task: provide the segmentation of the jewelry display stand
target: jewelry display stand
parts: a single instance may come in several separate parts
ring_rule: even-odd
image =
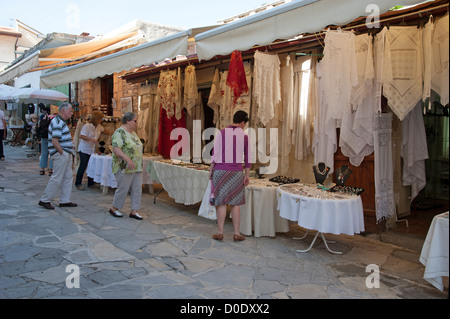
[[[349,176],[351,175],[352,171],[347,165],[344,165],[336,171],[336,184],[339,185],[344,185]]]
[[[327,177],[330,170],[330,168],[326,166],[326,164],[322,162],[321,162],[316,165],[313,166],[313,170],[316,182],[317,183],[323,185]]]

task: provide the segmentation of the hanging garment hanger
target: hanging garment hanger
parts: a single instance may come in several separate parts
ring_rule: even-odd
[[[399,23],[398,26],[408,26],[408,25],[405,21],[403,16],[402,22]]]

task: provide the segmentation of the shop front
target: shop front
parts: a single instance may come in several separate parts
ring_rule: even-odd
[[[434,48],[449,48],[439,32],[445,34],[445,22],[448,17],[448,1],[433,1],[400,10],[388,11],[392,1],[379,1],[379,27],[367,23],[367,4],[351,1],[346,5],[334,5],[321,9],[325,14],[319,18],[308,12],[330,2],[309,1],[287,5],[278,10],[205,32],[195,36],[196,53],[189,52],[187,44],[192,45],[191,32],[183,33],[83,64],[48,73],[42,76],[41,82],[51,86],[69,80],[79,82],[79,97],[86,115],[90,114],[92,105],[102,106],[103,92],[111,98],[112,116],[107,117],[112,126],[117,126],[123,113],[128,110],[139,114],[138,134],[144,142],[146,153],[169,159],[171,150],[180,142],[180,137],[171,140],[171,134],[175,128],[186,130],[189,134],[187,153],[177,153],[192,164],[208,164],[208,147],[214,135],[195,137],[195,132],[226,127],[237,110],[246,110],[250,116],[249,127],[258,131],[253,171],[270,171],[266,178],[290,178],[328,190],[337,185],[346,187],[347,193],[361,197],[366,231],[376,232],[395,225],[397,218],[410,215],[411,205],[428,183],[423,163],[428,159],[426,142],[421,147],[422,153],[414,157],[408,141],[422,142],[428,133],[417,114],[430,113],[429,106],[438,101],[445,108],[448,103],[448,95],[441,84],[444,64],[427,65],[425,57],[433,56],[432,61],[446,60]],[[332,8],[349,9],[339,15],[340,21],[332,20],[336,13]],[[133,58],[131,63],[123,64],[125,56]],[[301,22],[294,24],[288,21],[300,18]],[[201,122],[200,128],[195,127],[196,120]],[[259,38],[265,34],[270,34],[270,38]],[[268,169],[275,162],[276,170]],[[416,73],[423,68],[428,73]],[[268,30],[279,29],[279,33]]]
[[[298,36],[288,40],[273,41],[270,45],[235,46],[246,49],[240,52],[248,90],[238,97],[235,105],[233,89],[226,84],[229,74],[235,72],[236,64],[231,50],[234,39],[228,42],[223,37],[221,47],[229,44],[227,51],[214,51],[215,46],[209,45],[228,32],[242,31],[252,23],[242,22],[243,27],[225,26],[196,36],[197,54],[180,61],[175,60],[162,64],[153,64],[125,74],[120,78],[130,86],[153,87],[153,95],[142,94],[135,98],[141,101],[154,101],[156,108],[154,113],[159,111],[158,150],[166,159],[174,143],[169,141],[169,128],[192,128],[193,119],[201,119],[205,125],[202,129],[224,127],[229,124],[231,115],[242,108],[250,113],[250,128],[266,128],[266,148],[261,147],[257,157],[265,159],[254,163],[253,169],[267,166],[271,151],[270,142],[270,129],[278,129],[277,155],[279,168],[268,177],[285,176],[296,178],[305,183],[321,182],[327,189],[339,183],[343,172],[346,186],[365,190],[360,194],[363,203],[366,231],[379,232],[396,225],[397,219],[410,215],[415,198],[420,198],[425,172],[422,164],[428,159],[426,151],[414,158],[408,155],[407,140],[423,141],[427,129],[416,115],[417,111],[429,113],[428,105],[433,103],[423,89],[424,73],[419,80],[410,77],[409,83],[395,80],[397,74],[390,78],[383,71],[387,69],[394,73],[403,67],[418,70],[423,67],[424,41],[421,35],[431,27],[441,29],[447,19],[448,1],[435,1],[398,11],[389,11],[380,16],[380,27],[376,29],[368,27],[365,16],[343,25],[327,25],[322,31]],[[401,66],[395,64],[399,52],[410,52],[415,49],[413,64]],[[380,132],[374,129],[378,117],[386,113],[393,114],[390,125]],[[416,44],[393,42],[394,32],[416,40]],[[174,92],[157,91],[169,76],[173,81],[170,85]],[[323,175],[318,179],[315,169],[320,163],[328,167],[324,182]],[[195,70],[197,88],[192,91],[189,76]],[[432,99],[437,97],[434,90],[440,91],[444,101],[446,94],[439,86],[434,86]],[[385,134],[389,137],[389,148],[381,147],[374,142],[384,143]],[[435,78],[443,71],[434,69],[426,78]],[[400,86],[403,90],[402,95],[388,94]],[[175,103],[168,103],[167,96],[179,96]],[[412,163],[409,171],[401,169],[406,162]],[[382,48],[387,40],[392,43],[388,49]],[[201,99],[197,95],[189,96],[190,92],[201,92]],[[418,128],[407,134],[407,126]],[[419,147],[426,150],[426,142]],[[432,41],[441,41],[437,35]],[[147,123],[152,128],[156,123]],[[189,155],[195,153],[191,147]],[[397,100],[409,101],[403,104]]]

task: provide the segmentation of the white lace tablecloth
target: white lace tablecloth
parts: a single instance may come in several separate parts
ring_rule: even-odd
[[[315,230],[322,233],[341,234],[353,235],[364,231],[364,218],[362,201],[360,196],[328,192],[318,188],[312,184],[291,184],[279,186],[277,190],[278,198],[278,206],[277,208],[280,212],[280,216],[292,221],[296,221],[298,225],[309,230]]]
[[[289,221],[281,217],[277,210],[277,191],[278,183],[273,183],[266,179],[262,179],[250,178],[250,184],[245,187],[245,204],[240,207],[241,211],[240,222],[240,232],[246,236],[254,235],[254,237],[273,237],[278,233],[289,232]],[[199,210],[199,215],[208,219],[217,220],[215,207],[209,204],[210,189],[208,187]]]
[[[153,165],[159,180],[169,196],[175,200],[175,202],[186,205],[193,205],[201,202],[208,185],[209,179],[209,166],[193,165],[188,166],[174,165],[164,161],[154,161]]]
[[[449,277],[449,212],[446,213],[440,214],[434,217],[431,224],[428,232],[421,252],[420,259],[421,263],[425,266],[424,279],[431,283],[435,287],[442,291],[444,290],[444,284],[443,277]]]
[[[112,155],[91,155],[86,172],[89,177],[93,178],[95,182],[107,187],[116,188],[117,184],[116,178],[112,172]],[[153,180],[152,180],[150,175],[147,171],[147,167],[150,162],[156,160],[161,159],[161,156],[151,156],[149,157],[143,157],[143,184],[153,184]]]

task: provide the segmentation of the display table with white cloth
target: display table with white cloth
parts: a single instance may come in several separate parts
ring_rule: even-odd
[[[420,257],[420,262],[425,266],[424,279],[429,282],[438,289],[442,291],[444,290],[444,282],[443,277],[449,277],[449,211],[435,216],[432,221],[423,246]]]
[[[254,237],[273,237],[278,233],[284,233],[289,231],[289,221],[281,217],[277,210],[277,188],[280,184],[271,182],[267,179],[250,178],[250,183],[245,188],[245,204],[240,207],[241,214],[240,217],[240,232],[246,236],[254,235]],[[216,220],[216,211],[215,207],[209,204],[210,191],[206,190],[198,215],[206,218]]]
[[[278,233],[284,233],[289,231],[289,221],[281,217],[277,209],[277,188],[280,184],[271,182],[267,179],[258,179],[250,178],[250,182],[248,186],[245,187],[245,204],[241,206],[241,211],[240,230],[243,235],[254,235],[254,237],[262,237],[266,236],[273,237]]]
[[[209,179],[209,166],[198,164],[181,164],[174,164],[169,160],[159,160],[157,161],[153,161],[153,167],[161,184],[171,198],[175,200],[176,203],[187,205],[193,205],[201,202],[208,185]]]
[[[342,234],[353,235],[364,231],[364,218],[362,201],[360,196],[341,193],[335,193],[323,190],[319,188],[314,184],[290,184],[279,186],[277,190],[278,198],[278,209],[281,217],[298,223],[298,225],[308,230],[316,230],[317,232],[309,248],[305,250],[297,250],[297,252],[306,252],[310,250],[315,242],[320,233],[327,249],[333,253],[339,254],[342,252],[337,252],[330,249],[323,234],[328,233],[337,235]]]
[[[99,183],[103,188],[103,194],[107,193],[109,187],[113,188],[117,188],[117,182],[115,176],[112,172],[112,155],[99,155],[93,154],[90,158],[86,172],[88,176],[94,179],[94,182]],[[147,167],[151,161],[153,161],[163,158],[159,156],[143,156],[143,185],[149,185],[152,189],[153,185],[153,179],[152,181],[151,176],[147,171]]]

